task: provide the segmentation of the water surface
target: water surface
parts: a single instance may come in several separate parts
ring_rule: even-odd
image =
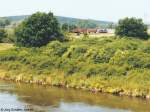
[[[122,97],[106,94],[96,93],[92,93],[85,91],[81,90],[67,89],[63,88],[47,87],[35,85],[28,84],[12,83],[13,82],[0,81],[0,112],[13,112],[43,112],[150,112],[150,101],[148,100],[140,99],[138,98]]]

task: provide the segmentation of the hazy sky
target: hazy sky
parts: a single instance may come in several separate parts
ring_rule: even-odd
[[[136,17],[143,18],[145,22],[150,22],[150,0],[0,0],[0,16],[4,16],[21,15],[31,14],[37,11],[46,11],[44,12],[52,11],[55,15],[80,18],[92,19],[103,20],[114,21],[118,21],[118,19],[125,17]]]

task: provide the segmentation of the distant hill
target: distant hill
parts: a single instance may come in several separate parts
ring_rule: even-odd
[[[95,24],[100,27],[101,26],[102,27],[106,27],[114,22],[103,21],[88,19],[82,19],[74,18],[66,17],[56,16],[56,17],[61,24],[65,23],[74,24],[75,24],[75,25],[80,23],[81,22],[88,23],[86,24],[92,23],[90,24]]]
[[[4,18],[6,18],[12,21],[12,22],[16,22],[24,20],[24,19],[29,17],[29,15],[22,15],[20,16],[9,16]]]
[[[80,24],[80,22],[87,24],[93,24],[98,26],[99,27],[105,27],[103,28],[107,27],[113,23],[113,22],[106,21],[102,21],[89,19],[81,19],[68,17],[56,16],[56,17],[58,20],[60,24],[66,23],[75,25]],[[19,22],[30,16],[31,15],[23,15],[19,16],[11,16],[5,17],[11,20],[13,22]]]

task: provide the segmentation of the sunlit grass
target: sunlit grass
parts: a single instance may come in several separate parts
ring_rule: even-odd
[[[111,37],[116,35],[113,33],[99,33],[93,34],[95,33],[91,34],[93,33],[87,35],[89,36],[87,37],[92,38],[105,37]],[[73,33],[70,33],[71,36],[75,38],[81,38],[85,36],[82,34],[78,35]]]
[[[0,51],[7,50],[15,47],[14,46],[13,44],[5,43],[0,43]]]
[[[148,29],[148,33],[150,34],[150,29]]]

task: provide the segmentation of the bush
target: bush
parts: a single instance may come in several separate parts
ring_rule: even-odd
[[[12,23],[11,22],[9,19],[5,18],[0,18],[0,27],[2,28],[4,28]]]
[[[50,42],[48,41],[55,40],[61,40],[63,39],[60,33],[60,30],[59,25],[56,19],[53,15],[52,13],[47,13],[49,14],[38,12],[37,12],[21,23],[15,30],[16,40],[16,44],[20,46],[33,47],[40,47]]]
[[[14,43],[15,40],[13,39],[15,39],[14,28],[7,28],[6,32],[7,30],[7,38],[4,39],[4,42],[9,43]]]
[[[61,28],[63,32],[69,32],[76,28],[77,28],[77,26],[73,24],[63,23],[65,24],[62,24]]]
[[[62,24],[62,28],[61,26],[62,31],[67,31],[65,32],[69,31],[69,24],[66,23]]]
[[[6,33],[5,29],[0,29],[0,42],[3,42],[3,38],[4,40],[7,36],[7,31]]]
[[[145,25],[144,24],[142,20],[143,19],[130,18],[126,18],[121,20],[120,20],[117,27],[116,28],[116,32],[115,30],[116,35],[121,36],[134,37],[142,39],[148,39],[147,26]]]

